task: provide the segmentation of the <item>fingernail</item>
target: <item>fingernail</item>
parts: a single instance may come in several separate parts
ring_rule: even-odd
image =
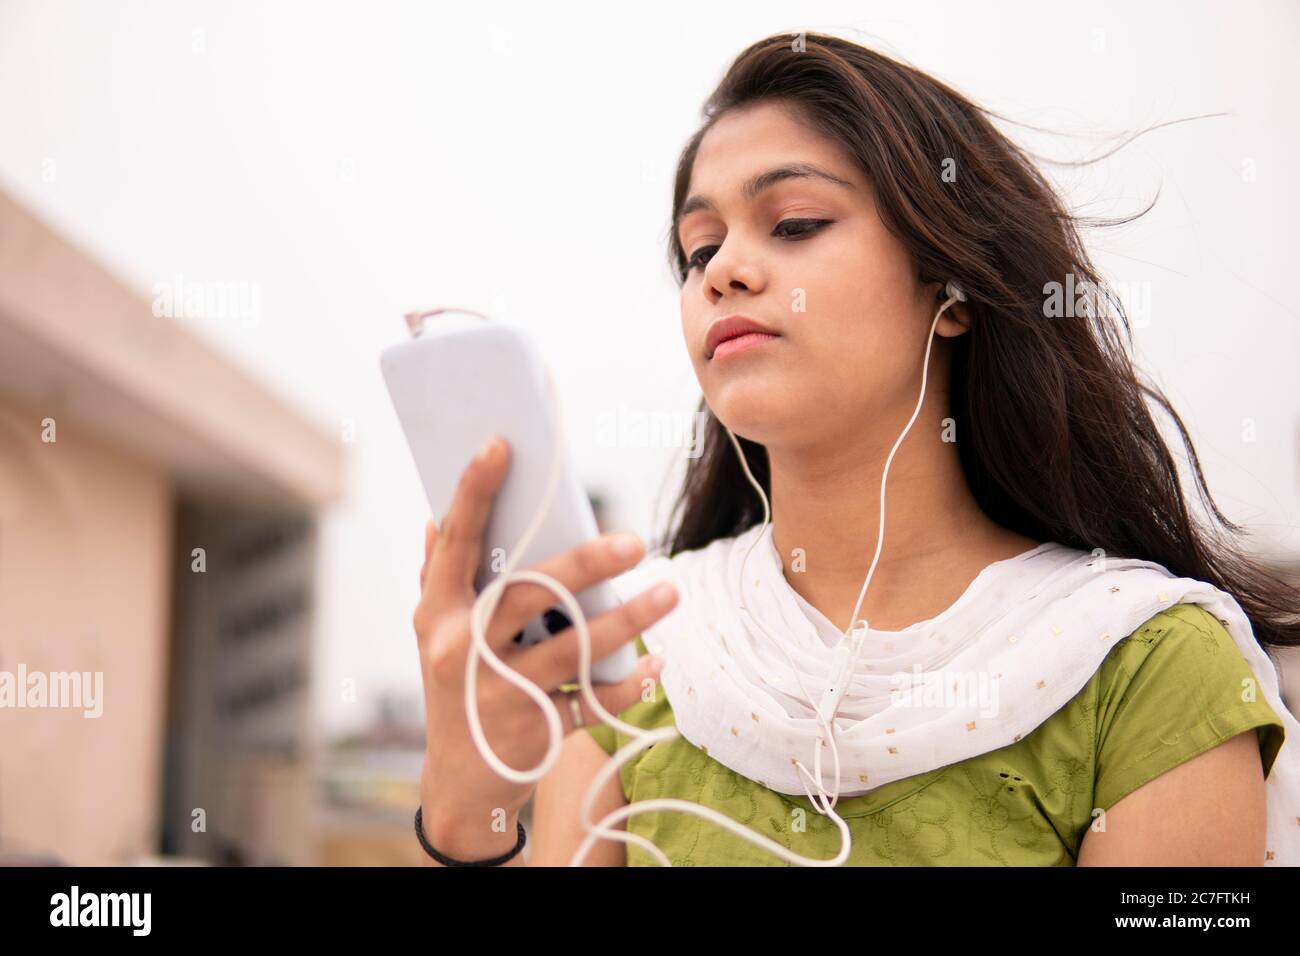
[[[651,600],[654,605],[658,607],[663,607],[671,604],[676,595],[676,591],[673,585],[667,582],[662,582],[655,587],[651,592]]]
[[[651,675],[655,677],[659,676],[667,662],[663,658],[653,656],[649,659],[648,669]]]
[[[609,536],[609,545],[613,553],[618,557],[627,558],[631,557],[640,551],[640,544],[639,537],[631,532],[620,532]]]
[[[487,439],[480,448],[477,455],[477,459],[481,462],[485,462],[489,460],[496,451],[497,442],[495,434]]]

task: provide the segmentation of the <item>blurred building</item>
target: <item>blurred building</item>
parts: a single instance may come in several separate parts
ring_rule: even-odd
[[[175,855],[211,862],[314,863],[312,810],[318,752],[309,711],[317,520],[342,493],[343,445],[172,318],[155,316],[150,299],[130,289],[0,190],[0,676],[19,697],[0,708],[0,859],[32,858],[98,866]]]

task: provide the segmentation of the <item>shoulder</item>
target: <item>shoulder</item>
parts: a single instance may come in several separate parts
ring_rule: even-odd
[[[1095,751],[1097,774],[1097,806],[1107,809],[1131,791],[1169,769],[1245,731],[1256,728],[1266,776],[1283,744],[1285,729],[1280,718],[1264,698],[1256,675],[1222,622],[1198,604],[1178,604],[1156,614],[1113,647],[1096,673]]]
[[[1125,696],[1132,683],[1141,675],[1139,683],[1146,686],[1159,670],[1179,678],[1198,676],[1220,678],[1230,675],[1251,676],[1249,666],[1224,624],[1199,604],[1184,603],[1174,605],[1153,615],[1134,631],[1117,642],[1098,669],[1097,679],[1104,696]]]

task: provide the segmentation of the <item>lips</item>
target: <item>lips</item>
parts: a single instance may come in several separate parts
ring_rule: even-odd
[[[738,315],[731,315],[715,322],[710,326],[706,334],[705,349],[706,358],[712,359],[719,345],[727,341],[754,333],[776,337],[779,333],[746,316]]]

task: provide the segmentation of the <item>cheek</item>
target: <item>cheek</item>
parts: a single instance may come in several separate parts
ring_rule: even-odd
[[[895,295],[868,282],[852,290],[827,313],[810,317],[807,332],[809,365],[798,372],[814,405],[860,409],[890,407],[919,387],[920,361],[910,308]]]
[[[824,334],[815,334],[819,352],[843,356],[843,366],[892,364],[915,347],[911,325],[915,304],[915,283],[909,258],[902,246],[883,233],[881,229],[860,229],[841,235],[809,275],[808,316],[821,316],[813,321],[824,326]]]
[[[703,333],[697,328],[701,320],[698,308],[691,304],[688,292],[684,286],[680,298],[680,325],[683,344],[687,351],[694,365],[697,361],[695,344]]]

